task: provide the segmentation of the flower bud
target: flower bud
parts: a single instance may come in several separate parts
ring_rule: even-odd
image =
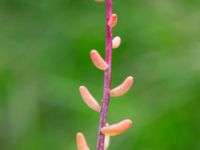
[[[112,14],[108,22],[108,25],[112,28],[117,24],[118,16],[116,14]]]
[[[118,36],[114,37],[114,39],[112,41],[112,48],[115,49],[119,47],[121,43],[121,38]]]
[[[116,97],[124,95],[127,91],[128,92],[131,87],[133,83],[134,79],[132,76],[130,76],[126,78],[123,82],[124,83],[122,83],[118,86],[110,91],[110,95],[113,97]]]
[[[93,97],[85,86],[80,86],[79,90],[81,95],[81,96],[86,104],[92,109],[95,111],[100,112],[101,111],[101,107],[94,97]]]
[[[76,134],[76,138],[77,146],[78,150],[90,150],[87,143],[85,138],[83,134],[79,132],[79,133]]]
[[[104,150],[107,150],[109,146],[110,140],[110,136],[106,135],[105,137],[104,146]]]
[[[104,2],[106,0],[94,0],[97,2]]]
[[[102,128],[101,131],[104,135],[113,136],[117,135],[122,133],[128,129],[132,126],[132,121],[130,119],[126,119],[118,123],[108,126]]]
[[[105,71],[108,67],[108,65],[100,55],[98,52],[99,51],[93,50],[90,52],[90,56],[93,63],[98,69]]]

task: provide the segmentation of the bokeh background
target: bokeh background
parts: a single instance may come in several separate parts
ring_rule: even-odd
[[[0,150],[76,150],[75,135],[79,130],[84,133],[92,150],[96,148],[96,143],[99,115],[88,108],[83,102],[79,95],[78,88],[82,84],[86,85],[97,99],[101,101],[103,86],[103,73],[94,67],[89,57],[90,50],[95,48],[104,56],[105,34],[105,3],[96,3],[92,0],[0,0]],[[111,124],[126,118],[134,119],[134,126],[127,132],[111,139],[110,150],[200,150],[200,47],[200,0],[114,0],[113,4],[114,10],[119,16],[119,22],[112,34],[121,36],[123,40],[120,48],[113,51],[112,88],[122,82],[126,76],[131,75],[135,76],[135,84],[129,93],[122,97],[112,98],[108,114],[108,119]]]

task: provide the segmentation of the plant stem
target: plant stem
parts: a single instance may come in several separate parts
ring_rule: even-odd
[[[109,104],[110,98],[110,91],[111,77],[111,73],[112,55],[112,29],[109,25],[108,27],[108,22],[112,14],[112,0],[106,0],[106,43],[105,56],[105,60],[107,63],[109,67],[108,68],[105,72],[104,77],[104,87],[103,91],[102,106],[100,117],[99,126],[98,137],[97,150],[104,150],[104,144],[105,134],[104,136],[101,132],[101,130],[105,125],[106,127],[107,119],[107,112]]]

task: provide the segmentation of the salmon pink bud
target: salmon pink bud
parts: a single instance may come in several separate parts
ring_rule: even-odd
[[[134,79],[132,76],[130,76],[126,78],[123,82],[123,83],[118,86],[110,91],[110,95],[113,97],[121,96],[125,94],[127,92],[128,92],[131,87],[133,83]]]
[[[112,14],[108,22],[108,24],[112,29],[117,23],[118,18],[117,14]]]
[[[107,150],[109,146],[110,140],[110,136],[106,135],[105,138],[104,146],[104,150]]]
[[[112,41],[112,48],[114,49],[119,47],[121,43],[121,38],[118,36],[114,37],[114,39]]]
[[[94,0],[97,2],[104,2],[106,0]]]
[[[107,150],[109,146],[110,142],[110,136],[109,135],[105,135],[104,148],[104,150]],[[106,126],[109,126],[108,122],[107,124],[106,122]]]
[[[81,95],[81,96],[86,104],[92,109],[95,111],[100,112],[101,111],[101,107],[94,97],[93,97],[85,86],[80,86],[79,90]]]
[[[122,133],[128,129],[132,126],[132,121],[130,119],[126,119],[118,123],[108,126],[102,128],[101,131],[103,134],[111,136],[114,136]]]
[[[85,138],[83,134],[81,133],[77,133],[76,136],[77,146],[78,150],[90,150],[88,146]]]
[[[98,69],[105,71],[108,67],[108,65],[100,55],[98,52],[99,51],[93,50],[90,52],[90,56],[93,63]]]

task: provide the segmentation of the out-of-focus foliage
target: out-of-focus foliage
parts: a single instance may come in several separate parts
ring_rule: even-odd
[[[105,20],[105,5],[97,3],[91,0],[0,0],[0,150],[76,150],[75,133],[81,130],[85,135],[92,149],[95,150],[99,115],[87,108],[80,98],[78,91],[78,85],[85,84],[100,102],[103,88],[103,73],[95,68],[89,59],[89,51],[93,48],[97,49],[104,56]],[[114,30],[114,35],[120,35],[123,40],[121,47],[113,52],[112,88],[117,85],[127,76],[132,74],[135,78],[135,84],[129,93],[119,98],[112,98],[108,115],[109,123],[117,122],[125,118],[130,118],[134,120],[134,127],[125,133],[111,139],[110,150],[200,150],[200,32],[200,0],[114,0],[114,10],[119,16],[119,24]]]

